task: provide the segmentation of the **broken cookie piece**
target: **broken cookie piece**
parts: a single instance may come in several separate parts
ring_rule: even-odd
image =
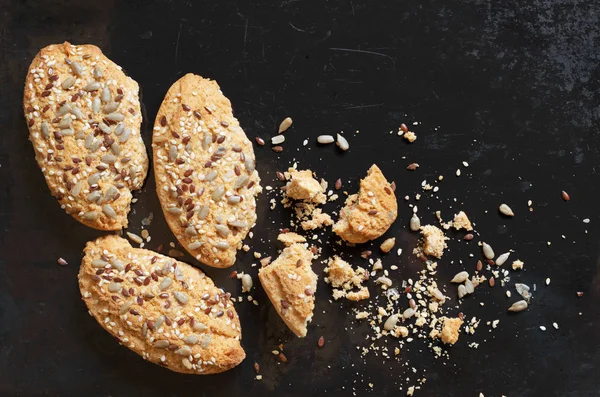
[[[441,337],[442,341],[446,344],[450,344],[452,345],[456,343],[459,337],[459,331],[464,321],[459,318],[445,318],[443,324],[441,333]]]
[[[311,215],[311,219],[307,220],[301,222],[301,226],[305,231],[312,230],[326,226],[330,226],[334,223],[332,219],[327,213],[323,213],[321,209],[315,209]]]
[[[314,203],[317,204],[324,204],[326,201],[326,197],[324,193],[324,189],[320,183],[312,176],[312,171],[308,170],[297,171],[291,167],[285,174],[285,178],[289,180],[285,187],[285,195],[291,199]]]
[[[294,232],[288,232],[286,233],[282,233],[278,235],[277,240],[284,243],[286,246],[290,246],[293,244],[306,242],[306,241],[305,237],[298,234]]]
[[[363,243],[377,238],[384,234],[395,220],[397,216],[397,204],[396,197],[392,188],[380,170],[376,165],[372,165],[365,178],[360,181],[360,189],[358,193],[349,196],[346,200],[345,206],[340,213],[340,218],[333,226],[333,231],[344,240],[351,243]]]
[[[421,234],[424,236],[423,251],[426,255],[437,257],[438,259],[442,257],[444,249],[447,248],[446,240],[449,238],[445,236],[442,230],[435,226],[431,225],[426,225],[421,227]]]
[[[464,229],[468,231],[472,231],[473,229],[472,225],[470,221],[465,212],[461,211],[459,213],[454,216],[454,220],[452,224],[453,227],[457,230]]]
[[[279,315],[293,333],[300,337],[307,336],[307,324],[312,320],[314,307],[314,296],[317,286],[317,275],[312,271],[311,264],[314,254],[301,244],[293,244],[284,249],[279,257],[270,264],[260,269],[258,276],[261,284]]]
[[[355,271],[351,265],[337,256],[334,257],[329,259],[328,265],[324,270],[327,275],[325,281],[333,286],[333,296],[335,300],[346,297],[347,300],[357,301],[370,298],[369,289],[361,284],[368,279],[368,272],[359,266]],[[357,291],[351,291],[356,288],[360,289]]]

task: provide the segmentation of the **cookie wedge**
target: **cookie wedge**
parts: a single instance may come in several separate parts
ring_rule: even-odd
[[[193,74],[187,74],[170,87],[157,114],[153,136],[154,168],[156,179],[157,192],[167,223],[183,247],[198,260],[207,265],[220,268],[230,267],[235,262],[237,250],[241,248],[243,240],[256,222],[256,196],[261,192],[260,179],[255,166],[255,157],[251,143],[233,115],[230,101],[224,96],[216,82]]]
[[[311,268],[313,254],[302,244],[295,243],[285,248],[277,259],[268,265],[259,269],[258,276],[262,286],[279,315],[293,333],[299,337],[305,337],[307,333],[307,325],[312,320],[315,303],[315,295],[318,277]]]
[[[45,47],[36,55],[29,68],[25,83],[23,106],[36,159],[51,192],[66,212],[85,225],[99,230],[119,230],[128,225],[127,217],[132,199],[131,191],[142,188],[148,169],[148,157],[140,134],[141,116],[138,83],[124,74],[120,67],[105,56],[98,47],[91,45],[73,45],[67,42]]]
[[[374,164],[369,169],[366,177],[360,181],[360,188],[358,194],[351,195],[346,199],[345,206],[340,212],[340,219],[333,225],[332,230],[345,241],[352,243],[363,243],[377,238],[384,234],[396,219],[398,210],[396,196],[390,184],[386,179],[379,168]]]
[[[122,344],[149,361],[177,372],[192,374],[214,374],[233,368],[245,358],[245,353],[241,345],[241,330],[238,316],[228,294],[216,287],[210,278],[199,270],[187,264],[145,249],[133,248],[127,240],[112,234],[87,243],[78,278],[82,297],[92,315],[100,325]]]

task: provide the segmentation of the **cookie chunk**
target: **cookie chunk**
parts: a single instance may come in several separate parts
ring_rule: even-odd
[[[29,68],[25,83],[23,106],[37,162],[43,173],[50,191],[66,212],[85,225],[102,230],[119,230],[128,225],[127,216],[132,198],[131,190],[141,189],[147,174],[148,160],[145,147],[140,134],[141,116],[138,83],[124,74],[120,67],[107,58],[98,47],[91,45],[73,45],[66,42],[45,47],[36,55]]]
[[[316,208],[311,213],[311,218],[307,220],[302,221],[301,224],[302,229],[306,231],[333,225],[333,221],[329,214],[323,213],[320,208]]]
[[[370,293],[367,287],[361,284],[368,279],[368,273],[364,268],[358,267],[355,271],[350,264],[343,260],[339,256],[330,257],[327,267],[323,270],[327,275],[325,282],[331,284],[334,289],[332,295],[335,300],[343,298],[353,301],[357,301],[370,298]],[[359,291],[355,291],[356,287]]]
[[[431,225],[426,225],[421,227],[421,233],[424,237],[423,248],[423,252],[427,255],[433,256],[439,259],[442,257],[445,248],[447,248],[446,240],[449,238],[445,236],[442,230],[435,226]]]
[[[285,195],[291,199],[314,203],[317,204],[324,204],[326,201],[326,197],[324,193],[324,189],[321,185],[312,175],[312,171],[308,170],[297,171],[291,167],[285,175],[287,179],[289,179],[285,187]]]
[[[216,82],[193,74],[187,74],[170,87],[156,117],[153,136],[154,167],[157,191],[167,223],[183,247],[198,260],[210,266],[221,268],[229,267],[235,262],[237,249],[242,248],[242,241],[256,222],[256,206],[255,197],[261,192],[260,181],[255,165],[255,158],[252,146],[233,114],[230,102],[223,94]]]
[[[306,242],[306,238],[294,232],[289,232],[285,233],[280,233],[277,238],[278,241],[282,242],[287,246],[289,246],[296,243],[301,243]]]
[[[441,338],[444,343],[453,345],[458,341],[460,328],[464,322],[459,318],[445,318],[443,324],[441,334]]]
[[[472,225],[469,219],[464,211],[460,211],[459,213],[454,216],[454,219],[452,225],[456,230],[464,229],[468,231],[472,231],[473,229]]]
[[[341,211],[339,220],[333,226],[333,231],[344,240],[351,243],[363,243],[377,238],[384,234],[395,220],[397,216],[397,203],[395,194],[390,185],[376,165],[372,165],[365,178],[361,180],[359,193],[351,195],[346,199],[345,206]]]
[[[317,286],[317,275],[312,271],[311,264],[314,255],[301,244],[294,244],[285,248],[277,259],[268,265],[260,269],[258,274],[260,282],[277,312],[292,332],[299,337],[304,337],[307,333],[307,324],[312,320],[314,307],[314,296]]]
[[[116,338],[119,342],[147,360],[177,372],[196,374],[211,374],[225,371],[238,365],[246,356],[240,344],[241,330],[238,316],[228,294],[216,287],[204,273],[189,265],[148,250],[133,248],[125,239],[111,235],[87,243],[78,278],[82,297],[92,315],[104,329]]]

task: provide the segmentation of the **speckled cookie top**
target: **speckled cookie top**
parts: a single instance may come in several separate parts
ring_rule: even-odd
[[[223,94],[216,82],[188,73],[170,87],[160,108],[154,125],[153,146],[157,191],[167,222],[181,244],[199,261],[214,267],[229,267],[235,262],[236,252],[242,245],[242,241],[256,222],[256,206],[255,197],[261,190],[252,145],[233,115],[230,102]]]
[[[140,136],[141,114],[137,83],[123,73],[120,67],[104,56],[99,48],[91,45],[73,45],[66,43],[44,47],[32,62],[26,78],[23,103],[25,115],[37,161],[52,192],[66,212],[85,225],[102,230],[117,230],[126,226],[131,199],[131,190],[141,189],[147,173],[148,160],[144,144]]]
[[[241,334],[239,319],[228,294],[214,286],[213,282],[199,270],[181,262],[148,250],[133,248],[125,239],[112,235],[100,238],[86,245],[79,275],[79,282],[82,298],[97,321],[121,343],[148,360],[178,372],[201,374],[210,374],[224,371],[237,365],[246,357],[240,344]]]

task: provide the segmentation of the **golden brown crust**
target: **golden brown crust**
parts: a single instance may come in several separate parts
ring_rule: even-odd
[[[307,325],[312,319],[314,308],[314,296],[317,286],[317,275],[312,271],[311,264],[314,255],[301,244],[294,244],[284,249],[279,257],[269,265],[259,270],[259,280],[277,312],[292,332],[301,338],[307,335]]]
[[[49,188],[66,212],[85,225],[102,230],[120,230],[127,225],[127,216],[132,198],[131,191],[141,188],[146,177],[148,168],[148,160],[144,144],[140,134],[141,116],[138,84],[123,73],[120,67],[104,56],[98,47],[91,45],[74,46],[67,42],[48,46],[40,50],[30,65],[25,84],[23,106],[38,164],[43,172]]]
[[[446,240],[448,240],[441,229],[435,226],[431,225],[426,225],[421,227],[421,233],[424,237],[423,248],[423,252],[427,255],[433,256],[439,259],[442,257],[445,248],[447,248]]]
[[[361,180],[359,193],[348,197],[345,204],[340,213],[340,218],[333,226],[333,231],[344,240],[353,243],[363,243],[377,238],[384,234],[395,220],[397,216],[397,204],[396,197],[390,185],[376,165],[372,165],[365,178]]]
[[[441,334],[441,338],[444,343],[453,345],[458,341],[460,328],[463,324],[463,320],[459,318],[445,318],[443,324]]]
[[[261,192],[259,173],[255,170],[255,158],[252,146],[233,114],[230,102],[222,93],[217,82],[188,73],[170,87],[156,117],[153,136],[154,168],[156,179],[157,191],[167,223],[183,247],[198,260],[210,266],[222,268],[231,266],[235,261],[237,249],[242,248],[242,241],[256,221],[256,207],[255,196]]]
[[[324,189],[318,181],[314,179],[310,170],[303,170],[299,171],[291,168],[285,174],[285,176],[288,181],[285,187],[285,195],[294,200],[300,200],[317,204],[324,204],[326,201],[326,197],[324,193]]]
[[[211,374],[225,371],[238,365],[246,356],[240,344],[241,332],[238,316],[228,294],[214,286],[212,280],[199,270],[187,264],[145,249],[133,248],[127,240],[113,235],[109,235],[87,243],[78,277],[82,298],[97,322],[121,343],[148,360],[177,372],[199,374]]]

